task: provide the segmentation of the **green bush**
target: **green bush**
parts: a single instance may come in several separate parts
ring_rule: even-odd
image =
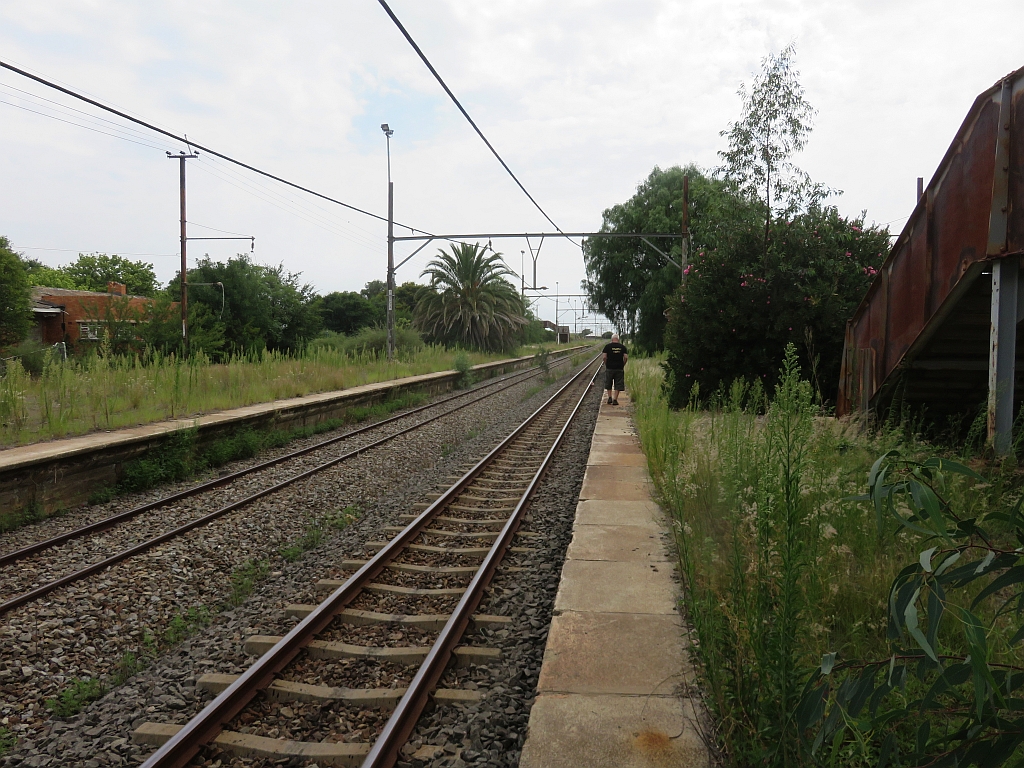
[[[385,328],[377,327],[367,327],[349,335],[326,331],[311,342],[311,346],[332,348],[349,355],[372,353],[385,354],[387,347],[387,332]],[[405,327],[395,329],[396,351],[411,352],[422,348],[424,343],[419,333],[411,328]]]
[[[459,352],[455,357],[453,361],[453,368],[461,374],[456,384],[457,388],[466,388],[470,386],[474,383],[474,375],[472,369],[472,364],[468,356],[463,352]]]

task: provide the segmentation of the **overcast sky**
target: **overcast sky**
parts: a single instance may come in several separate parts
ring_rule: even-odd
[[[516,0],[392,0],[391,6],[514,172],[563,231],[598,229],[603,209],[627,199],[655,165],[716,165],[726,123],[739,117],[738,85],[751,80],[764,56],[795,40],[802,83],[818,112],[809,146],[798,162],[815,180],[845,191],[835,202],[844,213],[901,228],[914,203],[916,176],[930,177],[977,94],[1024,63],[1024,4],[1018,0],[942,1],[725,0],[600,2]],[[0,2],[0,57],[227,154],[375,213],[386,214],[386,158],[381,122],[391,124],[397,220],[432,232],[535,231],[551,228],[505,173],[427,71],[376,1],[319,2],[12,2]],[[131,132],[140,145],[20,109],[13,104],[115,133],[115,126],[30,98],[14,88],[96,115],[100,113],[4,70],[0,81],[0,231],[24,254],[58,266],[84,251],[114,252],[152,262],[162,282],[174,276],[178,258],[178,166],[163,154],[183,147],[152,134]],[[188,220],[209,227],[257,237],[255,259],[301,273],[319,292],[360,289],[370,279],[383,279],[386,264],[385,225],[254,176],[204,154],[189,164]],[[578,247],[549,240],[539,257],[538,283],[576,294],[585,271]],[[190,244],[190,255],[225,259],[246,245],[214,242]],[[399,271],[398,281],[415,280],[436,249],[429,246]],[[524,240],[494,242],[518,272]],[[540,315],[553,320],[554,302],[540,302]],[[189,235],[218,235],[196,226]],[[401,244],[398,259],[413,249]]]

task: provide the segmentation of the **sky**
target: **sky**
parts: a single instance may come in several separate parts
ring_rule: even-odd
[[[740,82],[750,83],[765,57],[794,41],[806,97],[817,110],[810,142],[796,162],[817,181],[844,192],[833,200],[842,213],[901,229],[915,202],[916,177],[930,178],[976,95],[1024,62],[1024,4],[1017,0],[980,0],[967,4],[935,0],[690,0],[686,1],[390,0],[392,8],[503,158],[563,231],[596,231],[604,209],[627,200],[653,168],[692,163],[713,169],[726,143],[720,132],[740,116]],[[390,124],[396,221],[435,233],[551,231],[551,227],[499,164],[441,89],[378,3],[370,0],[151,2],[8,0],[0,3],[0,58],[230,156],[383,217],[387,211],[387,158],[381,122]],[[113,253],[150,262],[165,283],[178,269],[178,164],[164,155],[185,148],[11,73],[0,70],[0,230],[22,254],[55,266],[74,260],[79,252]],[[318,291],[355,290],[386,273],[386,224],[254,175],[201,152],[188,166],[189,236],[255,235],[255,260],[297,272]],[[535,306],[540,316],[554,321],[556,283],[563,311],[586,274],[578,246],[548,239],[538,259],[537,282],[550,288]],[[249,247],[241,241],[203,241],[189,244],[190,263],[205,253],[220,261]],[[398,282],[416,280],[438,246],[434,243],[398,270]],[[527,244],[522,238],[493,242],[518,274]],[[595,318],[569,310],[560,322],[593,327]],[[415,247],[399,243],[396,262]]]

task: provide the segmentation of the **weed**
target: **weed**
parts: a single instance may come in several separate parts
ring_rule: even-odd
[[[344,530],[352,523],[359,518],[361,511],[358,506],[350,505],[335,513],[329,514],[323,518],[323,524],[338,531]]]
[[[158,653],[158,645],[156,639],[148,630],[144,630],[141,643],[143,651],[148,657],[156,657]]]
[[[106,486],[92,492],[88,499],[88,504],[92,506],[104,504],[116,497],[117,493],[117,486]]]
[[[12,749],[17,744],[17,736],[5,727],[0,727],[0,756],[2,756]]]
[[[118,662],[116,666],[113,678],[114,687],[122,685],[145,667],[144,663],[132,651],[126,651]]]
[[[69,687],[63,690],[56,699],[50,699],[45,702],[46,708],[52,711],[57,717],[70,717],[79,713],[87,704],[100,698],[106,693],[106,688],[101,681],[94,679],[74,679]]]
[[[456,388],[467,388],[474,383],[474,377],[472,369],[472,363],[466,353],[460,351],[455,357],[453,363],[454,369],[459,372],[460,376],[456,383]]]
[[[199,629],[210,624],[210,611],[203,605],[191,607],[184,613],[173,618],[164,633],[164,639],[169,645],[173,645],[189,637]]]
[[[452,444],[443,443],[440,450],[442,458],[446,458],[452,454],[456,446]]]
[[[848,500],[860,492],[874,457],[899,444],[917,450],[903,423],[875,432],[859,431],[847,423],[818,417],[810,382],[801,380],[791,353],[771,399],[758,384],[739,382],[706,398],[708,409],[699,411],[695,398],[686,409],[670,411],[662,385],[664,374],[655,359],[631,362],[627,374],[639,434],[658,495],[674,521],[686,612],[698,640],[694,645],[707,703],[720,726],[720,740],[736,765],[809,766],[793,716],[808,670],[818,666],[824,653],[840,649],[845,658],[871,658],[886,654],[888,586],[912,553],[904,538],[879,540],[872,511]],[[964,516],[969,519],[986,499],[965,497]]]
[[[41,504],[37,501],[33,501],[27,505],[20,511],[11,512],[0,514],[0,533],[5,533],[43,520],[45,516],[43,513]]]
[[[242,565],[232,573],[229,580],[230,590],[227,600],[228,605],[232,607],[238,607],[250,596],[258,583],[266,578],[269,572],[269,563],[264,560],[249,560]]]
[[[345,521],[350,520],[343,511],[336,516],[317,519],[312,520],[307,526],[301,538],[295,544],[279,549],[279,555],[288,562],[293,562],[297,560],[307,551],[314,549],[322,543],[326,536],[324,529],[325,525],[341,530],[349,524]]]
[[[541,369],[547,374],[549,370],[550,362],[550,354],[548,350],[542,347],[534,356],[534,362],[535,366]]]
[[[215,364],[201,353],[186,361],[152,352],[141,355],[119,356],[107,353],[61,361],[50,355],[37,375],[31,375],[19,360],[7,361],[0,373],[0,445],[25,443],[65,435],[83,434],[96,429],[113,429],[316,393],[339,390],[376,382],[446,370],[451,367],[451,352],[443,347],[412,344],[400,349],[396,361],[389,361],[375,339],[336,337],[314,342],[300,355],[272,352],[241,354]],[[472,364],[503,359],[505,354],[463,353]]]

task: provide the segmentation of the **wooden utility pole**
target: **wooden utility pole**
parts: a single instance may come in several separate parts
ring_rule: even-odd
[[[187,314],[187,259],[186,255],[187,241],[186,218],[186,160],[198,157],[198,153],[187,153],[182,151],[175,155],[169,152],[166,153],[169,159],[178,159],[180,163],[180,247],[181,261],[180,272],[181,284],[180,303],[182,328],[183,356],[187,357],[189,353],[189,344]]]
[[[682,219],[682,234],[680,263],[682,274],[681,280],[685,283],[686,277],[686,270],[688,266],[688,249],[690,235],[689,230],[689,215],[688,211],[689,193],[689,179],[688,175],[684,175],[683,182]]]

